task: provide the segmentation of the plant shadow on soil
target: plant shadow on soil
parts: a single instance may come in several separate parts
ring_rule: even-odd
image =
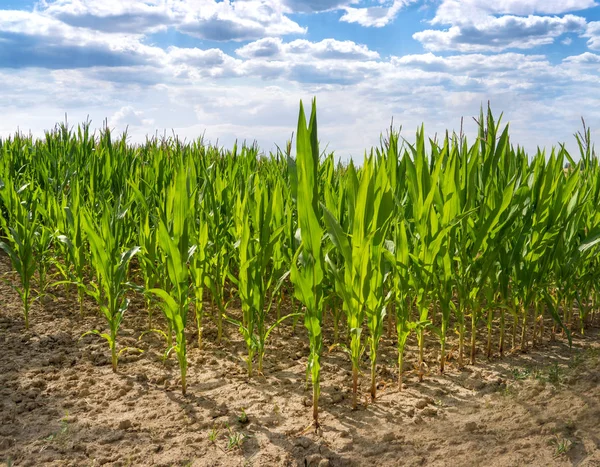
[[[437,374],[438,348],[434,336],[429,336],[426,351],[429,373],[420,384],[414,371],[416,344],[409,342],[403,391],[397,389],[395,340],[383,337],[378,368],[378,398],[372,403],[368,397],[368,360],[364,358],[358,410],[351,410],[351,364],[343,352],[324,352],[322,360],[321,427],[316,433],[310,422],[311,391],[306,389],[305,369],[308,345],[301,321],[294,332],[288,322],[273,333],[266,352],[264,374],[247,378],[244,359],[245,345],[234,327],[226,327],[222,345],[216,345],[216,328],[207,315],[203,349],[199,351],[193,331],[189,335],[188,395],[182,396],[178,384],[179,370],[174,358],[163,360],[166,345],[158,334],[139,335],[148,327],[142,299],[134,296],[118,338],[118,346],[139,348],[145,352],[124,352],[116,375],[111,370],[106,343],[96,336],[80,337],[86,330],[106,328],[93,303],[86,301],[82,317],[73,296],[68,298],[64,288],[51,291],[55,296],[34,302],[30,317],[31,329],[25,332],[18,295],[5,283],[0,283],[0,460],[11,466],[151,465],[164,466],[297,465],[301,466],[390,465],[583,465],[600,465],[600,339],[598,329],[589,329],[585,337],[575,336],[572,351],[561,337],[525,352],[515,352],[486,361],[483,348],[478,348],[477,363],[459,370],[454,357],[449,360],[446,375]],[[0,255],[0,275],[10,271],[6,257]],[[331,334],[326,331],[326,344],[331,344]],[[156,313],[157,326],[164,324]]]

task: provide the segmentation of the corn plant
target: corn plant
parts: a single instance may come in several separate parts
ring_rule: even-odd
[[[243,317],[240,322],[229,317],[229,321],[237,325],[246,343],[248,355],[247,360],[248,377],[252,377],[253,365],[253,358],[256,354],[258,361],[258,372],[262,374],[266,341],[271,333],[280,323],[295,314],[278,317],[272,325],[267,324],[267,318],[273,303],[273,298],[267,303],[267,291],[272,288],[274,281],[280,286],[282,282],[275,277],[272,259],[275,249],[279,245],[283,233],[284,225],[273,228],[273,211],[283,200],[277,196],[269,200],[269,190],[261,186],[258,178],[252,178],[244,195],[236,202],[235,222],[238,234],[239,272],[237,282],[242,307]]]
[[[349,208],[353,215],[348,232],[344,232],[339,222],[327,208],[323,205],[324,217],[329,237],[335,246],[341,252],[343,272],[328,258],[327,262],[334,275],[337,291],[343,298],[351,339],[349,348],[343,346],[351,357],[353,371],[353,408],[357,407],[357,383],[361,357],[364,349],[361,339],[363,322],[366,317],[370,335],[371,373],[371,397],[375,398],[376,385],[375,380],[376,357],[385,314],[383,291],[384,272],[383,250],[386,233],[393,207],[392,194],[382,165],[375,171],[373,157],[366,158],[358,181],[352,165],[348,172],[349,191],[356,193],[349,196],[349,200],[355,200],[355,204]]]
[[[8,213],[7,219],[0,215],[2,230],[6,233],[5,241],[0,241],[0,247],[9,256],[13,268],[18,274],[21,286],[15,287],[22,301],[25,324],[25,328],[29,329],[29,313],[31,304],[32,280],[36,271],[36,235],[40,226],[37,205],[37,194],[31,190],[29,185],[25,185],[16,191],[10,179],[5,179],[0,187],[0,195]]]
[[[192,240],[189,216],[194,212],[194,189],[190,182],[193,178],[189,176],[191,165],[186,166],[182,164],[168,190],[166,204],[160,215],[158,230],[158,242],[162,263],[166,270],[162,288],[153,288],[149,291],[161,300],[162,310],[169,324],[169,334],[175,332],[175,343],[167,349],[166,354],[175,351],[180,368],[182,392],[185,396],[187,389],[187,344],[185,330],[191,297],[190,275],[188,263],[195,250]]]
[[[88,288],[88,292],[96,301],[109,326],[109,333],[102,333],[97,330],[87,332],[83,335],[95,334],[105,339],[109,346],[111,353],[112,370],[116,373],[119,355],[128,348],[116,352],[116,342],[119,329],[130,301],[125,296],[128,289],[126,285],[128,268],[131,260],[140,250],[137,246],[123,251],[123,239],[125,235],[123,219],[127,215],[127,210],[104,203],[100,217],[96,220],[96,216],[86,209],[83,214],[82,223],[82,229],[90,246],[92,263],[99,284],[92,282]]]
[[[300,103],[296,150],[296,164],[291,164],[293,172],[292,180],[297,184],[295,188],[300,235],[302,242],[293,259],[290,278],[294,286],[295,296],[305,305],[305,317],[304,324],[308,331],[310,352],[308,361],[307,372],[311,377],[313,389],[313,418],[315,425],[319,427],[318,416],[318,405],[320,393],[321,357],[323,341],[322,333],[323,303],[322,283],[324,276],[324,261],[322,251],[322,243],[323,231],[320,223],[318,183],[319,163],[319,152],[317,132],[316,100],[313,100],[310,122],[307,128],[303,105]]]
[[[75,182],[71,188],[71,196],[63,202],[61,213],[56,216],[59,221],[57,240],[63,245],[63,249],[65,253],[65,267],[59,262],[56,263],[65,280],[76,285],[80,314],[83,315],[83,311],[84,299],[86,294],[85,277],[85,271],[88,264],[88,252],[85,234],[83,230],[83,214],[84,210],[81,205],[80,182]]]
[[[194,294],[194,307],[197,331],[198,335],[198,348],[202,349],[203,320],[204,318],[204,296],[205,284],[207,276],[207,260],[206,253],[208,242],[208,228],[207,223],[201,216],[201,210],[199,210],[196,224],[194,230],[195,253],[191,259],[190,271],[193,282]]]
[[[232,225],[232,217],[226,207],[233,204],[230,193],[230,188],[227,176],[218,165],[214,164],[205,169],[206,184],[203,189],[204,193],[204,201],[203,205],[206,211],[204,218],[208,224],[208,251],[206,268],[207,272],[205,284],[210,291],[216,309],[217,343],[221,343],[222,333],[222,322],[227,310],[227,304],[225,296],[225,284],[228,276],[229,262],[233,252],[229,239],[229,231]]]

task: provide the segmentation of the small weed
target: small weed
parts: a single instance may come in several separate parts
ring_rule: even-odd
[[[523,381],[530,378],[539,378],[541,372],[537,369],[527,368],[513,368],[511,371],[513,378],[517,381]]]
[[[554,457],[559,457],[566,454],[573,447],[573,443],[570,439],[566,438],[560,438],[557,434],[555,437],[549,440],[549,444],[554,447],[555,450]]]
[[[236,448],[241,450],[244,441],[246,437],[243,433],[235,432],[230,428],[228,428],[226,451],[230,451]]]
[[[217,427],[213,426],[213,427],[210,431],[208,437],[209,437],[209,441],[213,444],[215,444],[219,436],[220,431]]]
[[[54,441],[58,441],[65,437],[68,433],[69,428],[68,421],[68,412],[66,412],[64,417],[60,419],[61,426],[60,430],[47,436],[44,440],[50,443]],[[46,448],[43,446],[42,450]]]
[[[548,370],[548,381],[553,384],[559,384],[562,380],[564,375],[563,374],[562,370],[556,361],[555,363],[549,367]]]
[[[243,425],[249,423],[249,419],[246,413],[244,408],[241,409],[241,413],[237,418],[238,422]]]

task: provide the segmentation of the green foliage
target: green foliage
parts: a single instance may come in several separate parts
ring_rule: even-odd
[[[82,228],[85,233],[91,251],[92,265],[95,270],[97,282],[91,282],[88,292],[94,299],[99,306],[102,314],[105,318],[109,327],[109,333],[102,333],[96,329],[83,335],[95,334],[105,339],[110,347],[113,372],[117,371],[118,354],[116,350],[116,341],[119,329],[130,301],[125,296],[127,289],[127,274],[130,261],[139,251],[139,247],[135,247],[122,251],[125,236],[124,221],[127,211],[119,206],[112,206],[104,204],[100,217],[96,220],[94,215],[88,210],[83,213]]]
[[[296,297],[304,304],[305,310],[304,324],[308,332],[310,349],[307,372],[311,377],[313,388],[313,420],[318,427],[318,402],[320,394],[321,356],[323,344],[322,328],[323,322],[323,295],[324,263],[322,243],[323,231],[320,221],[318,181],[319,171],[319,150],[317,134],[316,100],[313,100],[310,122],[307,127],[304,109],[301,102],[297,134],[296,163],[292,165],[294,171],[295,187],[291,190],[296,193],[296,200],[301,243],[292,261],[290,278],[293,284]]]

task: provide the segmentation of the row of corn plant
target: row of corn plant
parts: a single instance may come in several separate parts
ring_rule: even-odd
[[[600,170],[588,127],[576,136],[581,157],[577,162],[562,146],[530,156],[510,143],[509,126],[494,118],[489,109],[478,116],[476,139],[471,145],[462,133],[427,140],[422,126],[411,144],[392,128],[379,147],[367,152],[361,163],[343,163],[319,150],[315,102],[308,121],[301,105],[296,136],[296,155],[292,157],[292,144],[274,154],[262,155],[255,145],[236,145],[230,150],[204,144],[202,139],[186,143],[176,138],[152,138],[137,146],[106,128],[93,135],[88,122],[73,130],[63,123],[40,139],[19,135],[0,141],[0,247],[6,252],[19,279],[13,282],[22,300],[26,328],[32,301],[60,287],[75,289],[78,312],[84,315],[87,296],[92,298],[109,330],[93,330],[108,341],[114,371],[121,351],[116,340],[132,294],[142,293],[147,315],[146,330],[166,337],[165,356],[175,355],[180,366],[182,390],[187,391],[187,333],[195,333],[199,350],[205,346],[207,318],[214,320],[214,345],[226,346],[224,321],[235,324],[245,344],[245,364],[249,376],[262,372],[269,337],[284,320],[303,316],[309,343],[307,378],[312,380],[314,422],[318,425],[322,354],[325,344],[348,355],[351,368],[352,406],[358,408],[361,363],[366,353],[370,359],[370,395],[376,399],[378,357],[386,323],[397,351],[398,385],[402,387],[408,343],[417,343],[416,374],[420,381],[428,374],[425,349],[431,335],[439,342],[438,371],[445,372],[453,354],[459,366],[475,363],[481,346],[486,357],[540,344],[550,332],[551,338],[585,332],[599,314],[598,251],[600,244]]]

